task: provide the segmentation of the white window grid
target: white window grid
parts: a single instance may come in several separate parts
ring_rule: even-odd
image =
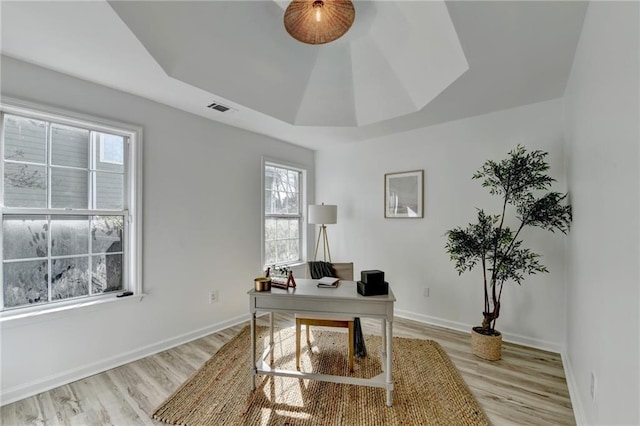
[[[52,271],[53,260],[76,259],[88,259],[87,271],[88,277],[88,294],[79,297],[62,299],[59,301],[65,301],[73,299],[79,299],[97,295],[101,295],[105,292],[94,293],[92,284],[93,274],[92,261],[94,257],[103,256],[122,255],[124,260],[124,250],[101,253],[93,253],[93,242],[90,236],[92,230],[90,224],[93,219],[100,216],[94,215],[86,216],[80,215],[75,211],[71,212],[57,212],[53,215],[29,214],[25,216],[44,217],[48,224],[47,249],[47,256],[15,259],[3,259],[3,264],[20,263],[34,261],[47,262],[47,272],[48,280],[47,284],[48,294],[47,301],[39,303],[41,304],[58,302],[52,298],[53,280],[53,269]],[[88,222],[88,248],[86,254],[59,255],[53,255],[52,240],[52,216],[62,216],[64,215],[85,218]],[[111,213],[107,216],[119,216],[123,218],[124,227],[122,239],[123,243],[127,227],[125,217],[125,215]],[[34,306],[39,304],[31,304],[12,307],[6,307],[2,310],[21,309],[27,306]],[[3,214],[2,218],[10,217],[15,214]],[[3,296],[4,286],[0,291],[0,296]],[[4,298],[2,298],[0,306],[4,306]],[[124,269],[121,276],[125,277]]]
[[[5,216],[45,216],[49,222],[52,216],[66,215],[75,216],[118,216],[123,217],[122,251],[114,254],[123,254],[122,276],[123,284],[123,291],[130,291],[134,294],[142,294],[141,245],[141,208],[140,204],[142,184],[141,157],[142,129],[122,124],[33,104],[22,101],[5,98],[5,103],[0,103],[0,150],[1,157],[0,166],[0,226]],[[93,139],[99,132],[124,137],[124,186],[123,190],[124,210],[104,209],[88,209],[51,208],[51,169],[56,167],[73,169],[88,170],[90,180],[88,197],[93,194],[90,206],[96,206],[95,192],[95,166],[90,158],[97,144],[95,139],[89,142],[89,169],[67,166],[51,165],[51,126],[56,124],[65,125],[91,130]],[[19,207],[8,207],[4,205],[4,162],[43,166],[47,167],[47,208]],[[4,159],[4,114],[13,115],[24,118],[46,121],[47,127],[45,154],[48,164]],[[51,301],[51,259],[81,257],[83,255],[51,256],[51,238],[48,237],[48,257],[40,257],[33,260],[48,261],[48,303],[4,308],[4,287],[2,270],[4,263],[23,261],[28,259],[4,260],[3,245],[0,240],[0,312],[13,311],[27,312],[42,309],[43,306],[73,304],[79,299],[109,297],[113,297],[113,293],[102,293],[98,295],[90,295],[56,301]],[[89,271],[91,271],[91,259],[94,254],[88,250]],[[99,173],[110,173],[101,169]],[[91,274],[88,286],[91,288]]]
[[[298,198],[297,209],[297,213],[267,213],[265,206],[264,196],[266,189],[263,181],[262,188],[263,199],[262,206],[263,211],[262,232],[262,240],[263,262],[265,267],[278,266],[287,266],[301,263],[305,252],[304,244],[305,240],[303,207],[306,199],[305,187],[306,183],[306,174],[304,169],[298,166],[291,165],[275,160],[263,160],[263,180],[266,176],[266,167],[272,167],[294,172],[298,174],[298,183],[297,192]],[[298,248],[298,258],[283,261],[267,262],[266,255],[266,221],[269,219],[297,219],[298,223],[298,236],[297,240]]]

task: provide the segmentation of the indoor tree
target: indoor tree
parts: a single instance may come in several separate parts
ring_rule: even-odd
[[[469,224],[466,228],[458,227],[448,231],[446,249],[459,274],[480,265],[483,273],[484,297],[484,305],[482,326],[473,330],[486,335],[500,335],[495,329],[496,322],[500,314],[501,300],[504,282],[511,281],[520,284],[526,275],[549,271],[540,262],[540,255],[525,247],[520,232],[526,227],[537,227],[553,232],[557,230],[567,234],[572,217],[571,206],[566,203],[567,194],[550,191],[550,187],[555,180],[547,174],[549,166],[545,159],[548,153],[537,150],[529,152],[520,144],[518,147],[510,152],[507,158],[499,162],[489,160],[473,175],[473,179],[482,179],[482,186],[488,188],[491,194],[501,197],[501,213],[492,215],[479,208],[477,214],[477,222]],[[504,222],[509,206],[513,206],[515,210],[514,215],[519,223],[514,230]]]

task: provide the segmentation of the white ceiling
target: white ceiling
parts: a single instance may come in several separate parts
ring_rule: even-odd
[[[503,109],[562,97],[588,3],[572,1],[467,1],[416,0],[408,1],[355,1],[356,23],[346,35],[331,44],[317,46],[305,45],[288,36],[282,22],[287,1],[104,1],[100,0],[24,2],[3,0],[0,4],[2,54],[160,102],[217,121],[315,149],[335,144],[364,140]],[[234,108],[223,114],[205,107],[215,101]]]

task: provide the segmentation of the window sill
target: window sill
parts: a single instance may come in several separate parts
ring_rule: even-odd
[[[70,312],[82,308],[93,306],[99,306],[112,303],[125,303],[140,302],[144,298],[145,294],[140,294],[122,297],[118,297],[114,294],[107,297],[96,299],[80,301],[59,306],[50,306],[32,310],[25,312],[14,311],[4,312],[0,312],[0,325],[4,328],[26,325],[42,321],[47,321],[58,317],[62,315],[66,312]]]
[[[296,268],[297,267],[305,266],[308,263],[305,261],[299,261],[295,263],[283,264],[275,265],[278,267]],[[268,264],[270,265],[264,265],[263,269],[264,267],[265,271],[267,267],[273,267],[273,264]]]
[[[296,262],[298,263],[293,263],[286,266],[290,268],[295,268],[302,267],[306,266],[307,262]]]

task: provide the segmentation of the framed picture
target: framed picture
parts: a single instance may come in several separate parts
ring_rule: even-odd
[[[411,171],[385,174],[385,196],[384,200],[385,218],[423,218],[423,190],[424,170]]]

